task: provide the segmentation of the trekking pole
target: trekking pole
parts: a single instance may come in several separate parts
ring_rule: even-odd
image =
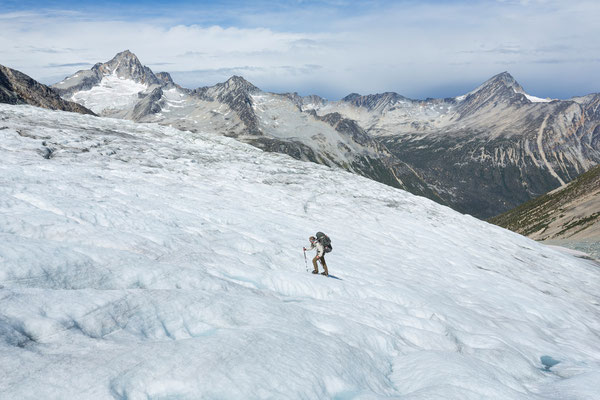
[[[306,254],[306,250],[304,250],[304,255],[306,270],[306,272],[308,272],[308,268]]]

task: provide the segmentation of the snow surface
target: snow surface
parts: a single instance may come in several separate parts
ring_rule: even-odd
[[[594,262],[576,258],[429,201],[349,173],[259,150],[219,135],[193,134],[168,127],[43,110],[28,106],[0,105],[0,382],[0,397],[10,399],[164,399],[284,398],[289,399],[600,399],[600,269]],[[334,250],[327,258],[330,271],[341,280],[307,274],[301,248],[318,229],[331,235]]]
[[[114,72],[113,74],[104,76],[98,85],[89,90],[80,91],[73,94],[73,96],[68,100],[76,102],[90,109],[98,114],[108,111],[133,107],[139,100],[138,93],[147,89],[147,85],[128,79],[118,77]]]

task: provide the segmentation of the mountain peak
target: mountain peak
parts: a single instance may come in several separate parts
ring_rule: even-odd
[[[134,69],[143,69],[143,67],[136,55],[128,50],[124,51],[116,54],[112,59],[105,63],[99,64],[99,68],[103,70],[102,72],[106,74],[107,71],[114,73],[117,69],[124,70],[123,66],[124,67],[129,70]]]
[[[92,68],[97,70],[102,75],[115,75],[120,78],[133,80],[133,81],[149,85],[152,84],[160,84],[159,80],[148,67],[143,66],[137,56],[128,49],[117,54],[108,62],[101,64],[97,64]]]
[[[56,90],[64,97],[71,97],[75,92],[82,91],[87,91],[100,84],[105,77],[115,77],[125,80],[133,81],[148,86],[169,84],[171,80],[169,76],[163,75],[159,78],[147,67],[142,64],[135,54],[128,50],[118,53],[110,60],[104,63],[98,63],[88,70],[81,70],[74,74],[67,77],[62,81],[51,86]]]
[[[240,76],[234,75],[225,82],[223,83],[223,87],[228,90],[241,90],[249,92],[259,90],[258,88],[244,78]]]
[[[124,50],[124,51],[117,53],[113,59],[134,59],[139,61],[139,60],[136,55],[129,50]]]
[[[504,72],[498,74],[489,79],[472,91],[455,99],[462,101],[468,99],[476,103],[478,108],[484,103],[493,99],[498,100],[503,98],[503,102],[527,102],[525,91],[509,72],[504,71]]]
[[[500,84],[513,89],[517,93],[524,93],[524,91],[520,84],[516,81],[512,75],[506,71],[501,73],[494,76],[484,83],[482,87],[493,85]]]

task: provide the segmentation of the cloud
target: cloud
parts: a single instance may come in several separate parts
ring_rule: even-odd
[[[538,59],[533,61],[534,63],[541,64],[579,64],[577,65],[586,64],[595,64],[600,63],[600,58],[570,58],[568,59]]]
[[[543,97],[569,97],[568,88],[573,92],[600,91],[600,79],[596,73],[600,43],[594,39],[600,35],[600,27],[595,18],[600,14],[600,3],[582,0],[566,2],[553,0],[543,1],[390,1],[373,0],[366,2],[355,2],[351,8],[346,2],[292,1],[276,3],[257,1],[253,6],[235,1],[208,4],[200,10],[187,3],[166,7],[158,3],[145,14],[132,9],[116,9],[104,12],[24,10],[1,14],[0,51],[2,62],[41,80],[73,73],[75,67],[107,61],[120,51],[130,48],[144,64],[167,69],[177,82],[192,88],[212,84],[235,74],[242,75],[264,90],[304,91],[310,90],[327,98],[339,98],[350,92],[368,93],[394,91],[413,98],[456,96],[469,91],[508,65],[511,73],[533,94]]]
[[[301,78],[310,80],[314,73],[323,68],[323,66],[311,64],[297,66],[293,65],[276,65],[267,67],[257,66],[239,66],[223,68],[201,69],[174,72],[171,74],[174,80],[185,86],[191,88],[195,88],[199,86],[195,82],[203,82],[202,86],[207,86],[224,81],[234,75],[243,76],[259,87],[265,90],[278,91],[274,89],[284,87],[288,77],[293,77],[296,79]],[[282,91],[289,91],[287,88]]]
[[[69,63],[61,64],[51,63],[46,65],[46,67],[51,68],[70,67],[81,67],[92,66],[92,64],[85,62],[81,62],[77,63]]]
[[[525,50],[515,46],[514,47],[508,46],[502,46],[491,49],[483,49],[467,50],[459,51],[459,53],[472,54],[519,54],[528,53],[532,50]]]

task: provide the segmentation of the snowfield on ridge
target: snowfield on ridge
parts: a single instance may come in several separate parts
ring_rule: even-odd
[[[195,134],[161,126],[44,110],[28,106],[0,105],[0,366],[0,398],[230,399],[249,398],[306,399],[600,399],[600,268],[592,261],[580,259],[410,194],[346,172],[269,153],[216,134]],[[334,250],[327,258],[330,271],[338,280],[306,273],[302,248],[318,229],[330,235]]]

